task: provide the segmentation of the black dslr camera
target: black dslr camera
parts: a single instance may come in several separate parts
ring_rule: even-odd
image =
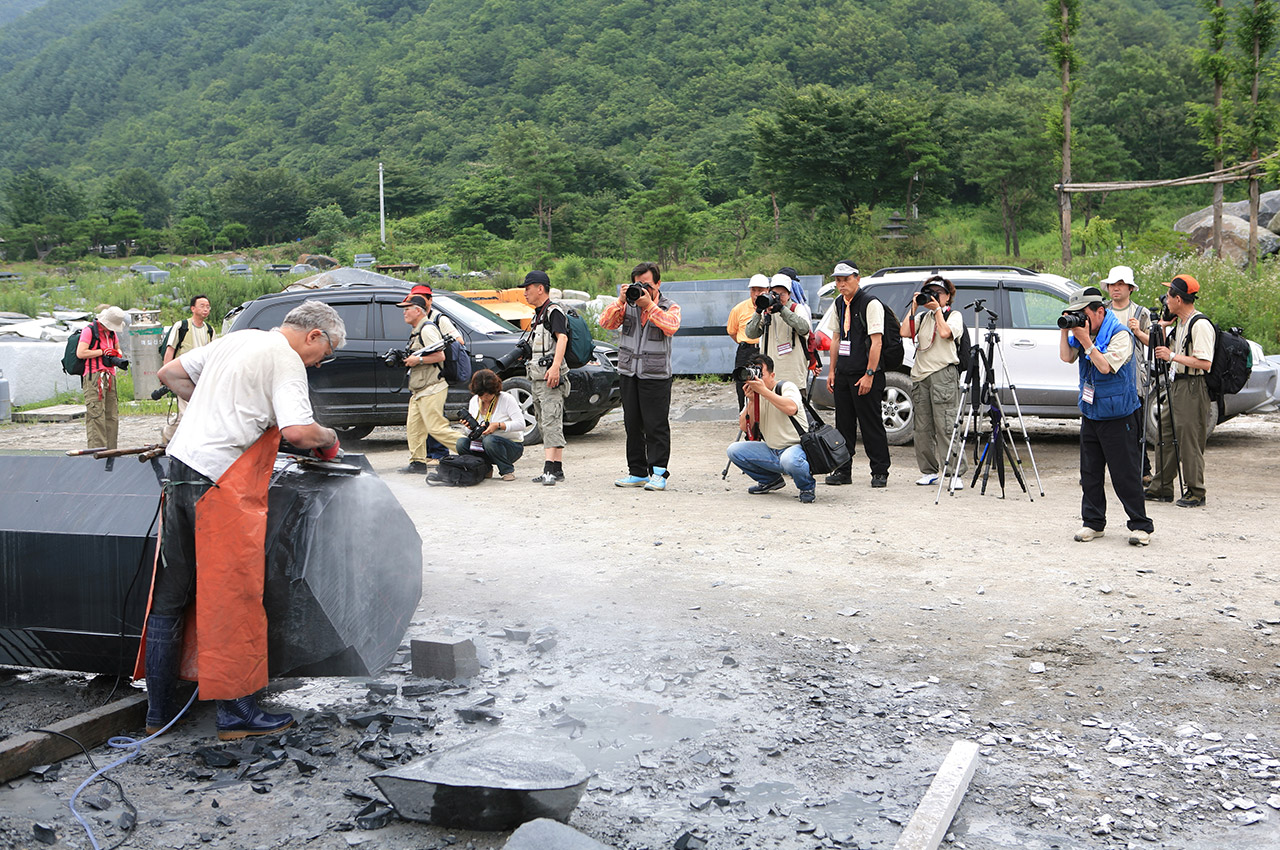
[[[159,400],[171,392],[170,388],[162,385],[162,386],[155,390],[150,395],[151,400]]]
[[[468,439],[477,442],[482,440],[484,433],[485,426],[480,423],[469,411],[463,411],[463,420],[466,424],[468,428]]]
[[[775,313],[781,311],[781,301],[779,295],[770,290],[755,297],[754,302],[756,313]]]
[[[643,284],[632,282],[625,291],[625,299],[628,304],[633,305],[637,303],[640,298],[647,294],[647,289]]]
[[[103,365],[109,367],[113,367],[125,370],[129,370],[130,362],[126,359],[114,355],[104,354],[102,358]]]
[[[1168,306],[1168,293],[1159,296],[1159,305],[1158,310],[1159,316],[1159,320],[1168,322],[1173,321],[1175,317],[1170,310]]]
[[[1060,329],[1068,330],[1080,327],[1085,327],[1087,323],[1087,319],[1082,309],[1077,311],[1067,311],[1057,319],[1057,324]]]
[[[406,349],[397,349],[393,348],[382,354],[382,359],[386,366],[394,368],[394,367],[403,366],[408,355]]]
[[[759,364],[750,364],[739,367],[733,373],[733,380],[744,383],[753,380],[759,380],[762,376],[762,370]]]

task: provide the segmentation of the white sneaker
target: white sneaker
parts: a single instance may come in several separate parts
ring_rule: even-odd
[[[952,478],[949,490],[956,491],[965,489],[965,483],[962,477],[956,476]]]
[[[1078,542],[1088,542],[1104,536],[1104,530],[1096,530],[1086,526],[1074,535],[1074,540]]]
[[[1132,530],[1128,541],[1130,545],[1139,546],[1147,546],[1150,542],[1150,533],[1142,530]]]
[[[936,484],[939,476],[936,474],[925,474],[914,483],[920,486],[928,486]]]

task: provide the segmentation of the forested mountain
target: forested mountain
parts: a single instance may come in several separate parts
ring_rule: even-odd
[[[899,198],[925,204],[990,195],[961,155],[977,136],[994,132],[1042,136],[1057,80],[1040,40],[1047,20],[1041,0],[252,0],[53,0],[0,28],[0,180],[38,169],[82,185],[89,200],[127,169],[142,169],[183,212],[205,215],[211,198],[248,174],[293,175],[310,188],[309,204],[337,203],[348,214],[371,205],[379,160],[386,163],[393,214],[413,214],[451,199],[471,205],[453,221],[510,237],[526,207],[553,248],[553,221],[563,221],[565,238],[583,228],[571,219],[647,190],[649,208],[684,204],[690,210],[779,189],[782,179],[759,162],[762,126],[819,100],[881,116],[865,138],[887,161],[849,187],[846,208]],[[1186,122],[1186,102],[1207,102],[1209,89],[1192,68],[1201,12],[1194,0],[1082,0],[1075,121],[1080,131],[1082,176],[1162,177],[1205,170],[1203,151]],[[549,188],[494,189],[496,170],[511,180],[531,146],[556,176]],[[878,193],[859,195],[867,180],[877,181]],[[1050,166],[1051,146],[1033,157]],[[545,193],[579,199],[558,204]]]

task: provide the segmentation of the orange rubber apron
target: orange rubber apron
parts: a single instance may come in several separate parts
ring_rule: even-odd
[[[234,699],[255,693],[268,685],[267,648],[267,620],[263,602],[268,495],[270,476],[281,439],[275,426],[263,434],[198,501],[195,508],[196,598],[185,617],[183,657],[180,678],[198,682],[201,699]],[[145,629],[133,677],[145,677]]]

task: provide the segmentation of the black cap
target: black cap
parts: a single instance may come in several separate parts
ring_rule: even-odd
[[[798,272],[793,267],[781,267],[778,271],[778,273],[787,275],[793,279],[798,280],[799,276]]]
[[[550,278],[545,271],[537,270],[533,270],[528,273],[524,279],[524,286],[535,284],[540,284],[549,288],[550,284]]]

